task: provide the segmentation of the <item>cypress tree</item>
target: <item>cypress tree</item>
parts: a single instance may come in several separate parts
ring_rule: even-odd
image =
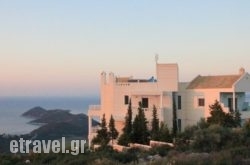
[[[154,104],[153,109],[152,120],[151,124],[152,128],[151,131],[151,136],[153,140],[159,140],[159,120],[157,114],[157,110]]]
[[[118,132],[115,127],[115,121],[112,115],[111,115],[109,123],[109,129],[108,133],[110,138],[112,142],[112,146],[113,144],[113,140],[117,138],[119,133]]]
[[[132,104],[130,99],[129,103],[126,117],[125,118],[125,126],[123,130],[126,134],[130,135],[132,131],[132,108],[131,104]]]
[[[172,99],[173,105],[172,103],[173,108],[172,106],[173,110],[173,131],[172,132],[174,137],[176,137],[178,127],[177,129],[177,115],[176,102],[175,98],[176,96],[174,91],[172,94]]]
[[[135,118],[133,123],[133,127],[132,142],[143,144],[147,144],[149,140],[148,138],[149,132],[148,134],[147,124],[147,120],[145,116],[144,110],[143,110],[141,102],[139,102],[138,113]]]
[[[118,144],[122,145],[126,145],[127,146],[129,142],[131,142],[132,126],[132,106],[131,106],[132,104],[130,99],[129,102],[127,112],[125,119],[125,124],[123,130],[123,134],[119,137],[118,142]]]
[[[105,115],[104,113],[102,119],[100,126],[100,128],[97,132],[97,136],[93,138],[92,143],[94,144],[98,144],[102,146],[100,147],[104,147],[107,146],[108,142],[109,142],[109,138],[107,126]]]

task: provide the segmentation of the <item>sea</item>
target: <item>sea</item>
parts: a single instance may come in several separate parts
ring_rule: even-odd
[[[0,97],[0,135],[2,134],[19,135],[28,133],[35,129],[39,127],[38,125],[33,125],[28,123],[33,119],[22,117],[21,115],[25,112],[34,107],[39,106],[48,110],[53,109],[59,109],[70,110],[72,114],[77,114],[82,113],[87,114],[88,106],[93,105],[100,104],[100,100],[98,96],[94,96],[90,97],[88,96],[84,97],[85,96],[81,97]],[[247,93],[246,97],[246,101],[250,103],[250,93]]]
[[[83,97],[85,96],[81,97],[0,97],[0,134],[19,135],[28,133],[35,129],[39,127],[38,125],[33,125],[28,123],[33,119],[22,117],[21,115],[25,112],[34,107],[39,106],[48,110],[53,109],[59,109],[70,110],[72,114],[77,114],[82,113],[87,114],[88,106],[91,105],[99,104],[99,96],[88,97],[90,96]]]

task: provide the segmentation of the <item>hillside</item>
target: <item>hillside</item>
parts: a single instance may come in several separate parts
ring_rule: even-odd
[[[88,116],[84,114],[71,114],[69,110],[53,109],[55,110],[47,110],[43,108],[39,107],[35,107],[22,114],[22,116],[31,118],[35,118],[29,123],[32,124],[43,124],[37,129],[33,130],[30,134],[32,136],[36,139],[52,139],[50,140],[57,139],[63,137],[82,137],[86,139],[87,138],[88,130]],[[94,121],[93,120],[94,124],[98,124],[98,123]]]
[[[47,110],[41,107],[35,107],[22,114],[22,116],[27,117],[34,118],[38,118],[42,117],[46,112],[47,114]]]

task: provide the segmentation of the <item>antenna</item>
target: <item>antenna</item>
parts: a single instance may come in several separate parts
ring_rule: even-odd
[[[157,65],[159,57],[159,56],[156,52],[155,57],[155,61]]]

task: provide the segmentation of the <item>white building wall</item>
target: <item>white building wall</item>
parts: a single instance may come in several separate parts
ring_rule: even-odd
[[[178,89],[179,76],[178,71],[178,65],[176,64],[157,64],[157,80],[158,86],[161,91],[177,91]]]
[[[124,99],[125,95],[128,96],[130,96],[130,86],[127,84],[115,84],[113,88],[114,88],[114,96],[113,100],[114,99],[113,107],[112,111],[113,110],[112,114],[115,116],[115,119],[120,121],[121,119],[123,122],[124,118],[124,114],[126,114],[128,106],[128,105],[125,104]]]
[[[241,108],[245,103],[245,92],[246,90],[250,91],[250,75],[246,73],[236,82],[234,87],[230,88],[214,89],[187,89],[188,83],[179,83],[178,70],[177,64],[156,64],[157,81],[147,82],[133,81],[135,82],[117,82],[117,79],[113,73],[109,73],[107,76],[104,71],[101,75],[101,89],[100,93],[101,97],[101,102],[100,106],[95,106],[99,108],[90,108],[88,112],[89,118],[89,124],[92,117],[95,116],[101,117],[105,112],[107,123],[109,120],[112,113],[115,120],[117,129],[120,133],[123,127],[124,121],[128,106],[124,102],[124,96],[128,95],[132,102],[133,119],[138,111],[138,103],[144,98],[148,98],[148,108],[145,109],[145,114],[149,123],[151,122],[153,105],[156,106],[160,120],[167,124],[171,131],[173,122],[173,103],[172,96],[173,92],[176,92],[177,119],[181,119],[181,131],[187,126],[195,125],[202,118],[206,118],[210,116],[210,112],[209,105],[211,105],[217,100],[222,103],[222,107],[227,113],[228,111],[227,99],[236,91],[234,96],[238,99],[238,107]],[[198,106],[198,98],[205,98],[205,105],[201,107]],[[250,118],[250,112],[242,112],[242,118]],[[178,109],[178,96],[181,96],[181,109]],[[89,135],[90,141],[94,135],[90,128]]]
[[[182,104],[183,109],[179,112],[178,110],[178,118],[182,118],[183,128],[189,125],[190,126],[196,124],[202,118],[206,118],[210,116],[210,110],[209,105],[210,105],[214,104],[215,100],[219,101],[222,107],[225,112],[229,112],[227,101],[230,96],[232,98],[233,89],[231,88],[225,88],[223,89],[191,89],[185,90],[182,89],[177,93],[182,96],[183,106]],[[243,93],[237,93],[236,91],[235,97],[237,98],[238,102],[238,107],[240,110],[243,106],[245,99],[245,94]],[[200,98],[204,98],[205,100],[205,106],[203,107],[199,107],[198,104],[198,99]]]
[[[116,122],[116,126],[120,134],[123,127],[124,120],[127,112],[128,105],[125,105],[124,100],[124,96],[126,95],[130,97],[132,103],[133,119],[138,111],[138,102],[142,100],[143,97],[148,98],[148,108],[145,109],[145,115],[149,123],[151,122],[152,118],[152,113],[153,105],[155,105],[157,109],[158,115],[161,121],[166,122],[170,128],[172,128],[172,114],[173,116],[172,107],[172,92],[178,90],[178,64],[156,64],[157,81],[147,82],[140,82],[138,79],[138,82],[117,82],[117,79],[113,73],[109,73],[107,76],[104,71],[101,75],[101,87],[100,91],[101,99],[100,109],[89,109],[88,113],[89,117],[89,123],[94,116],[97,116],[102,119],[102,115],[105,114],[107,122],[109,121],[111,114],[112,114]],[[91,141],[94,135],[91,130],[91,124],[89,124],[89,140]]]
[[[163,100],[162,103],[162,110],[161,108],[162,113],[160,114],[162,114],[161,118],[162,116],[162,121],[166,124],[167,124],[170,129],[171,130],[173,126],[173,108],[172,104],[173,106],[172,96],[172,92],[163,92],[162,99]]]
[[[240,80],[236,82],[235,87],[235,91],[238,92],[250,92],[250,75],[247,73],[246,73],[243,75],[242,76]]]
[[[178,113],[178,117],[182,119],[182,129],[184,129],[184,127],[189,126],[196,124],[202,118],[206,118],[210,116],[209,104],[210,105],[214,103],[216,99],[219,100],[220,100],[219,90],[203,89],[190,89],[188,90],[184,88],[179,88],[180,90],[177,94],[182,96],[182,109],[177,111]],[[205,105],[203,106],[198,106],[198,98],[205,99]],[[182,85],[185,86],[187,86],[187,84]]]
[[[187,87],[189,83],[179,83],[178,91],[176,95],[176,99],[177,113],[177,119],[181,119],[181,130],[185,130],[184,129],[187,124],[186,116],[187,110],[186,112],[187,108],[187,96],[186,87]],[[178,96],[181,96],[181,109],[178,108]]]

